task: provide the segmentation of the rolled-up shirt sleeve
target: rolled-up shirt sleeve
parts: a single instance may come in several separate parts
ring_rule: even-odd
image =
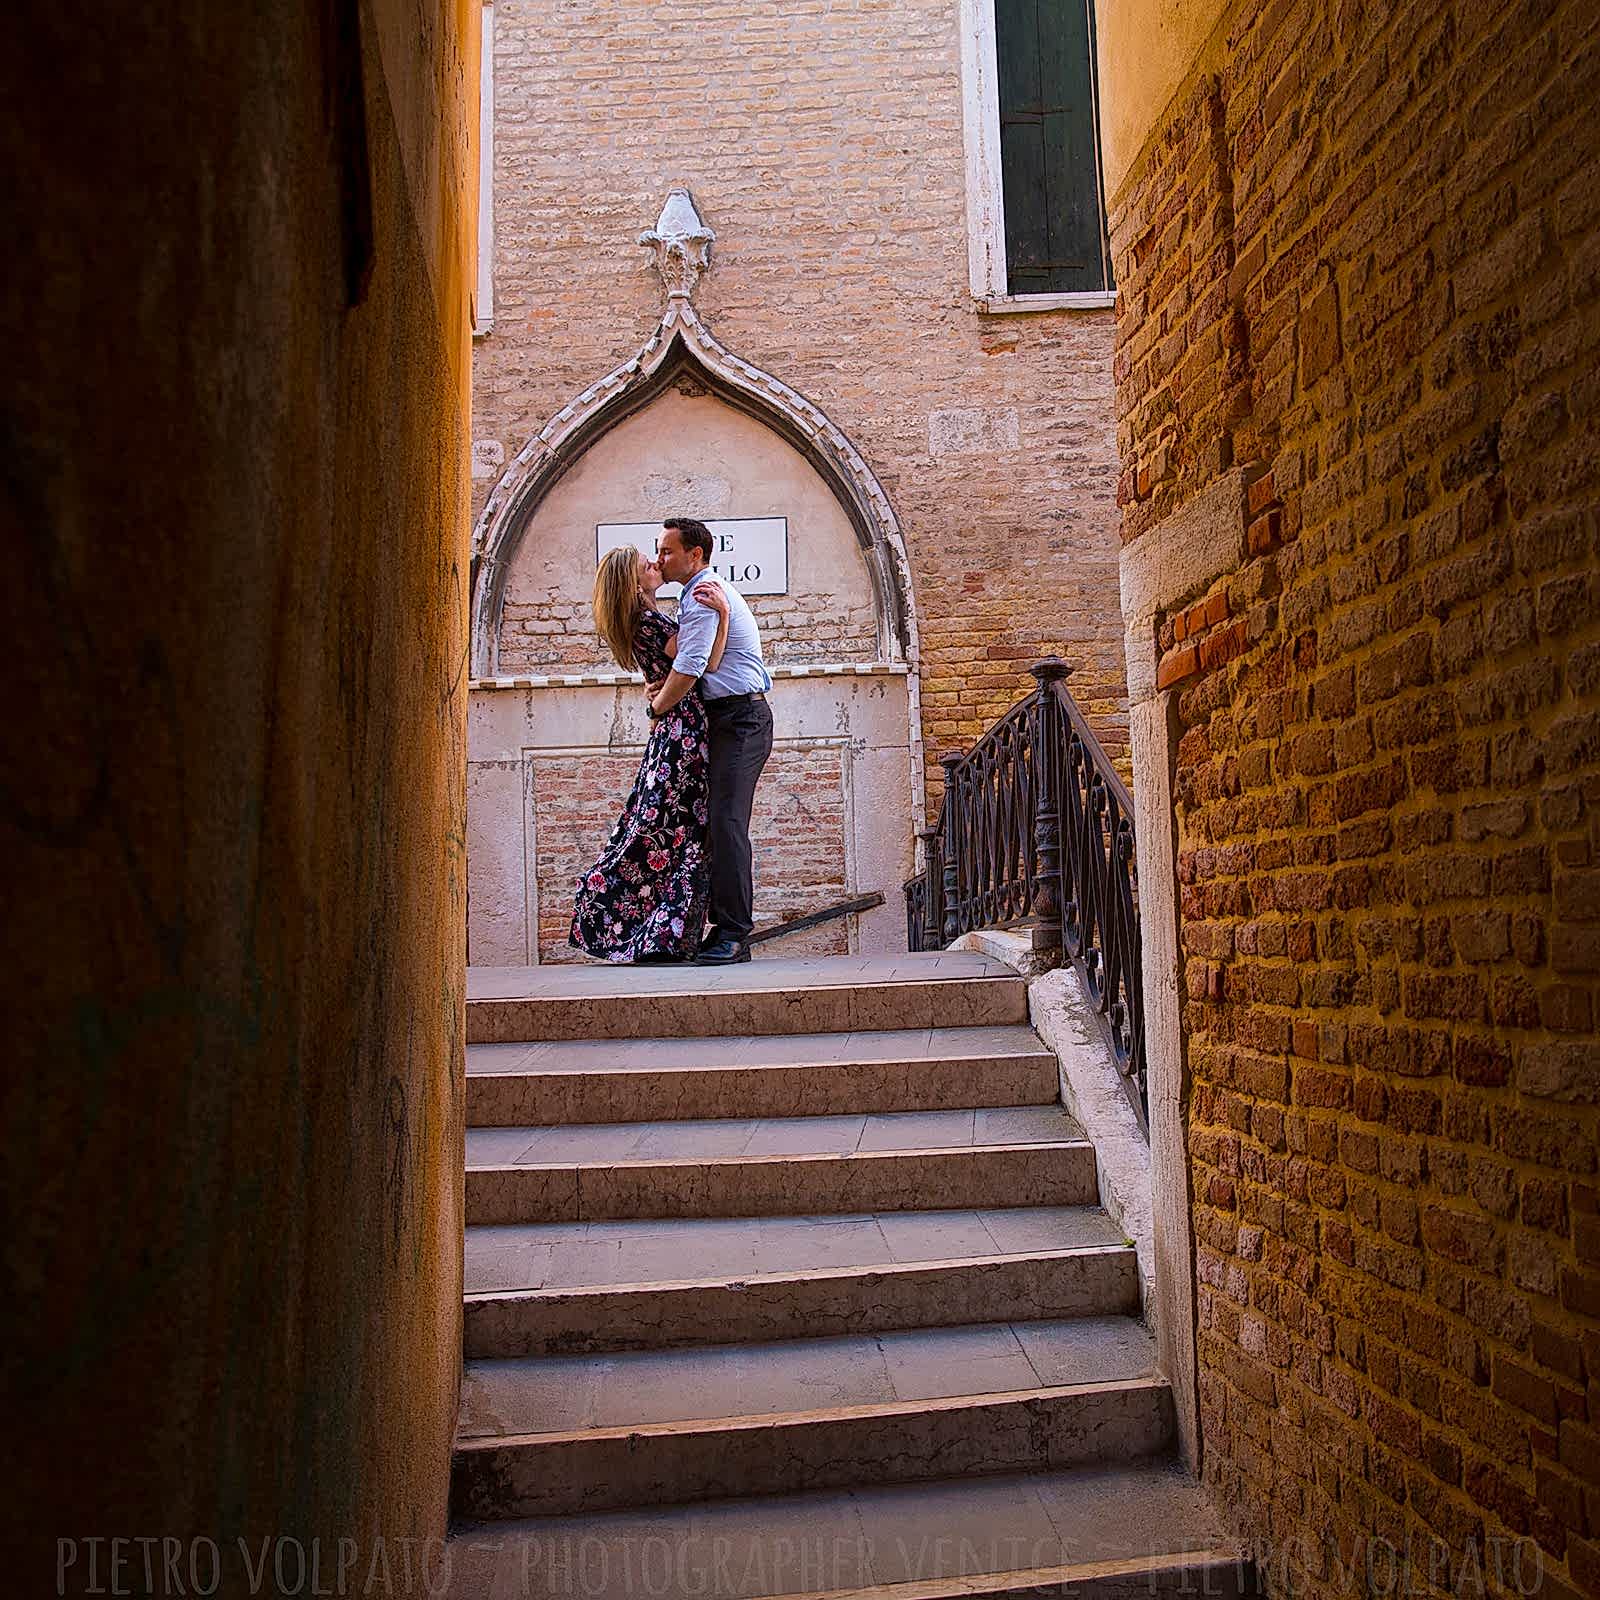
[[[705,673],[717,632],[718,616],[711,609],[692,598],[692,594],[686,590],[679,609],[678,649],[673,664],[674,669],[687,676],[698,678]]]

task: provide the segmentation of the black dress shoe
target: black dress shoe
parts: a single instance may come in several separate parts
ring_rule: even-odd
[[[694,959],[694,965],[720,965],[747,962],[751,959],[748,943],[725,936],[699,952]]]

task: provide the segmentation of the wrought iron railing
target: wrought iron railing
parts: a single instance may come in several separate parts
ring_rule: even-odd
[[[1148,1128],[1148,1112],[1136,862],[1131,795],[1065,685],[1069,665],[1052,657],[1031,668],[1038,687],[991,726],[968,754],[944,756],[945,789],[937,826],[922,833],[923,872],[905,884],[909,947],[915,951],[942,948],[967,931],[1034,919],[1041,951],[1059,950],[1075,967],[1142,1125]]]

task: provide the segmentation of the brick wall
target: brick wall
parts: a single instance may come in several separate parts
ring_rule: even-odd
[[[499,663],[502,674],[551,674],[617,671],[614,660],[594,629],[591,605],[552,595],[536,602],[507,601],[504,607]],[[764,657],[769,665],[826,662],[867,662],[877,658],[876,618],[871,604],[844,606],[836,610],[819,610],[813,597],[791,595],[749,596],[749,605],[761,628]],[[675,615],[673,602],[661,602],[662,611]]]
[[[584,4],[502,0],[496,5],[495,331],[477,345],[473,415],[481,459],[512,455],[562,405],[634,351],[660,314],[660,284],[635,242],[673,183],[687,183],[719,239],[696,301],[724,344],[799,389],[849,434],[884,483],[906,532],[924,646],[924,728],[935,804],[940,751],[965,745],[1031,685],[1024,668],[1041,653],[1060,653],[1077,666],[1072,686],[1108,745],[1126,750],[1125,684],[1116,596],[1115,441],[1111,415],[1111,312],[981,317],[969,295],[957,19],[950,0],[867,0],[844,11],[818,0],[773,7],[744,0],[585,0]]]
[[[844,842],[849,833],[846,816],[845,750],[838,745],[778,747],[770,757],[757,792],[751,832],[755,863],[755,921],[759,928],[849,899]],[[545,963],[584,960],[567,942],[575,881],[601,851],[639,768],[639,751],[616,756],[538,756],[533,763],[533,802],[538,821],[535,851],[538,892],[538,960]],[[847,922],[842,919],[769,942],[762,953],[785,956],[847,953]]]
[[[1201,1404],[1207,1474],[1251,1533],[1352,1558],[1377,1537],[1418,1551],[1408,1592],[1518,1593],[1510,1574],[1479,1589],[1463,1549],[1524,1538],[1524,1582],[1540,1563],[1546,1596],[1600,1593],[1600,1054],[1600,563],[1597,559],[1600,166],[1592,107],[1600,87],[1600,12],[1579,0],[1428,0],[1346,7],[1322,0],[1251,1],[1230,17],[1113,208],[1121,286],[1116,363],[1124,538],[1142,538],[1233,465],[1246,469],[1239,567],[1159,620],[1159,684],[1176,695],[1183,1008],[1200,1321]],[[1330,1566],[1296,1593],[1385,1593],[1372,1579]]]

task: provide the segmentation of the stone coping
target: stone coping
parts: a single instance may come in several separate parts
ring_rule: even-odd
[[[1079,978],[1070,963],[1041,972],[1027,931],[985,928],[962,936],[949,949],[966,950],[1009,965],[1028,980],[1029,1017],[1035,1032],[1058,1059],[1062,1106],[1079,1122],[1095,1149],[1101,1205],[1133,1242],[1139,1261],[1142,1300],[1152,1316],[1155,1266],[1151,1150],[1102,1037]]]
[[[469,689],[483,691],[562,688],[627,684],[642,685],[645,681],[641,673],[617,671],[607,672],[496,676],[469,680]],[[909,665],[903,662],[838,662],[810,664],[782,664],[770,666],[769,671],[774,680],[793,678],[848,676],[864,677],[909,675]]]

